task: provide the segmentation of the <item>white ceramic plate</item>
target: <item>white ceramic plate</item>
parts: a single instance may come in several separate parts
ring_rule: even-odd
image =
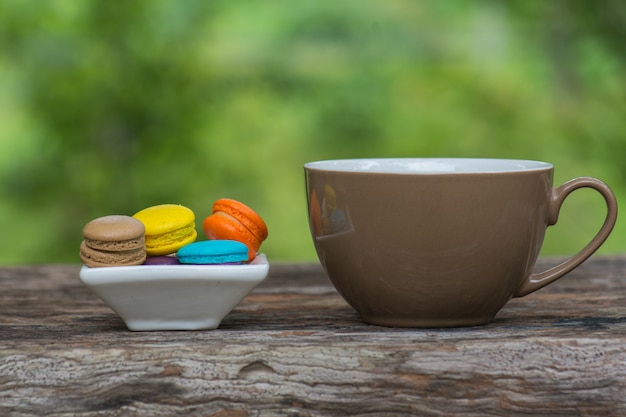
[[[84,265],[80,271],[80,279],[100,298],[123,319],[127,327],[134,331],[216,329],[224,317],[255,287],[267,277],[269,270],[269,264],[264,254],[259,254],[250,264],[240,265],[148,265],[90,268]]]

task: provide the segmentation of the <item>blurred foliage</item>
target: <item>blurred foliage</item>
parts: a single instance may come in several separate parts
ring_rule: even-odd
[[[271,234],[262,249],[273,260],[314,260],[315,256],[308,231],[302,164],[312,160],[371,156],[392,157],[500,157],[545,160],[556,165],[555,183],[583,175],[597,176],[611,185],[623,205],[626,185],[626,3],[620,0],[589,1],[349,0],[335,1],[99,0],[1,0],[0,5],[0,201],[0,263],[79,262],[77,255],[82,226],[93,218],[109,214],[130,214],[155,203],[181,203],[195,210],[199,225],[216,198],[231,197],[251,205],[266,219]],[[581,190],[567,201],[558,224],[549,231],[543,254],[562,254],[577,251],[599,227],[604,209],[600,196]],[[621,252],[626,248],[624,225],[620,222],[602,252]]]

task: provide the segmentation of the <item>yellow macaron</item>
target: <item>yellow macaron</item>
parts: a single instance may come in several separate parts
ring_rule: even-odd
[[[195,216],[192,210],[182,205],[170,204],[163,204],[146,208],[133,215],[134,218],[142,222],[145,227],[145,242],[147,255],[151,256],[164,255],[174,253],[183,246],[196,241],[197,233],[195,227]]]

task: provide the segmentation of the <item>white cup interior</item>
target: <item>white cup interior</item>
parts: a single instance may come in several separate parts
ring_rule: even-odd
[[[330,160],[311,162],[304,165],[308,169],[328,171],[386,173],[409,174],[466,173],[486,173],[509,172],[550,169],[552,165],[548,163],[528,160],[473,158],[374,158],[372,159],[352,159]]]

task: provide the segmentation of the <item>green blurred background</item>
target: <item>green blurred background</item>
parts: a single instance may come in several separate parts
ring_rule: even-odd
[[[231,197],[253,206],[266,220],[271,234],[261,249],[273,260],[315,260],[308,229],[302,165],[307,161],[353,157],[500,157],[544,160],[555,164],[555,184],[582,175],[598,176],[613,188],[623,206],[626,185],[626,1],[351,0],[212,1],[208,0],[0,0],[0,264],[80,262],[77,255],[83,225],[93,218],[109,214],[130,214],[156,203],[181,203],[195,211],[199,225],[216,198]],[[542,255],[570,254],[584,245],[601,225],[605,210],[600,196],[583,189],[566,201],[558,225],[549,229]],[[601,252],[614,253],[626,250],[625,222],[620,221]]]

